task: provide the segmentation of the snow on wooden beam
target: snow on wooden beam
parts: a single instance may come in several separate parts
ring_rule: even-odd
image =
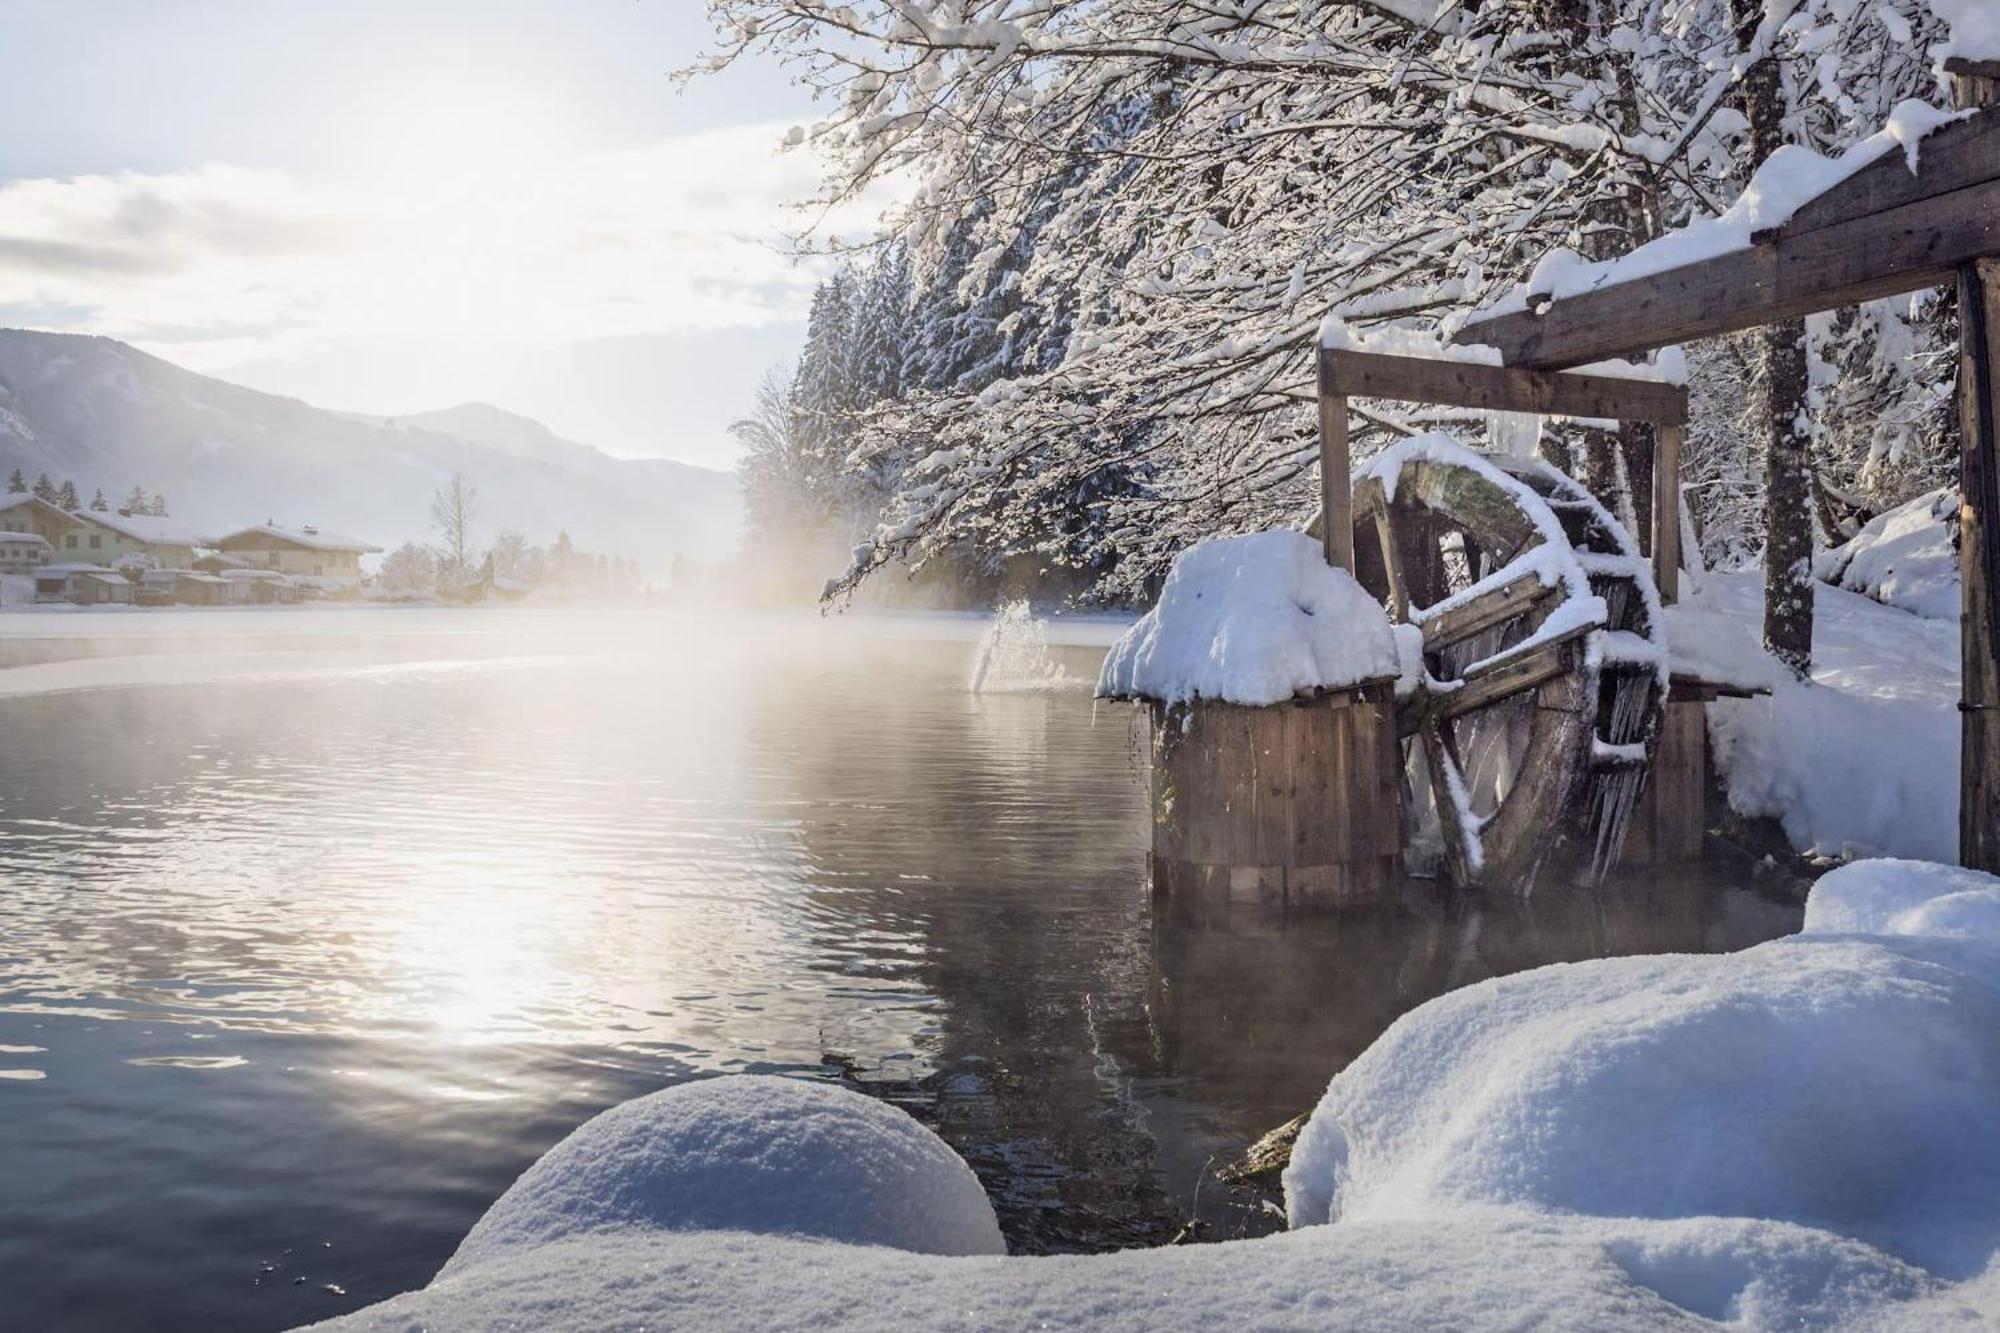
[[[1377,398],[1474,409],[1646,422],[1678,426],[1687,422],[1688,400],[1686,387],[1652,380],[1586,373],[1556,373],[1455,360],[1322,348],[1321,392],[1332,396]]]
[[[1539,308],[1470,321],[1454,341],[1496,347],[1507,365],[1548,370],[1618,357],[1930,287],[1954,280],[1960,266],[2000,252],[2000,109],[1989,108],[1925,137],[1914,176],[1901,152],[1891,152],[1796,211],[1783,226],[1753,236],[1753,244],[1692,263],[1547,302]]]

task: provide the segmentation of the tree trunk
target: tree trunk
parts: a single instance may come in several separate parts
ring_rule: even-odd
[[[1766,531],[1764,645],[1801,678],[1810,671],[1813,629],[1811,466],[1807,403],[1808,378],[1804,320],[1791,320],[1765,327],[1757,336],[1763,352],[1762,412],[1767,428]],[[1744,109],[1751,129],[1752,168],[1763,164],[1784,142],[1782,73],[1774,59],[1758,60],[1744,75]],[[1765,13],[1761,0],[1731,0],[1740,48],[1748,50]]]

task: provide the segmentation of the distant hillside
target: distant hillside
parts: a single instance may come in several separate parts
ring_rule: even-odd
[[[430,537],[429,501],[437,482],[459,470],[479,489],[479,538],[512,526],[543,542],[565,527],[580,548],[635,557],[650,574],[663,574],[675,552],[712,556],[737,545],[740,506],[735,475],[662,460],[622,460],[555,435],[539,423],[479,403],[400,418],[373,418],[323,409],[197,375],[111,339],[0,329],[0,479],[12,468],[74,481],[85,499],[99,486],[115,502],[135,484],[166,493],[173,515],[216,529],[272,519],[281,524],[316,524],[389,546]]]

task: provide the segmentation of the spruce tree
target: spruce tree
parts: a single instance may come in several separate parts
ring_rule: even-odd
[[[35,497],[51,504],[55,502],[58,493],[56,488],[45,473],[40,473],[37,478],[33,488],[33,493]]]
[[[122,511],[131,514],[143,514],[147,511],[148,499],[144,490],[141,486],[135,484],[121,507]]]
[[[153,516],[164,517],[168,516],[167,502],[162,492],[155,490],[152,495],[147,512]]]
[[[73,481],[66,479],[59,489],[56,504],[66,512],[75,512],[82,506]]]
[[[100,487],[95,490],[92,500],[89,505],[89,509],[94,512],[108,512],[109,506]]]
[[[7,488],[9,493],[16,494],[27,493],[28,485],[21,469],[16,466],[9,475]]]

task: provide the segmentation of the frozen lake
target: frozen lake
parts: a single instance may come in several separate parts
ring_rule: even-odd
[[[423,1285],[493,1198],[547,1146],[602,1107],[674,1081],[734,1070],[859,1077],[928,1117],[980,1172],[1017,1250],[1159,1244],[1197,1211],[1215,1237],[1269,1229],[1271,1220],[1206,1176],[1205,1167],[1313,1103],[1331,1075],[1403,1011],[1448,987],[1559,957],[1736,947],[1796,928],[1798,910],[1747,892],[1683,883],[1627,886],[1600,902],[1548,894],[1507,913],[1440,906],[1245,938],[1154,926],[1147,895],[1144,735],[1127,706],[1094,706],[1086,686],[1111,632],[1099,624],[1057,631],[1068,686],[976,695],[966,688],[983,622],[961,618],[824,621],[808,614],[723,625],[667,614],[319,609],[259,612],[0,615],[0,1280],[10,1328],[275,1330]]]

